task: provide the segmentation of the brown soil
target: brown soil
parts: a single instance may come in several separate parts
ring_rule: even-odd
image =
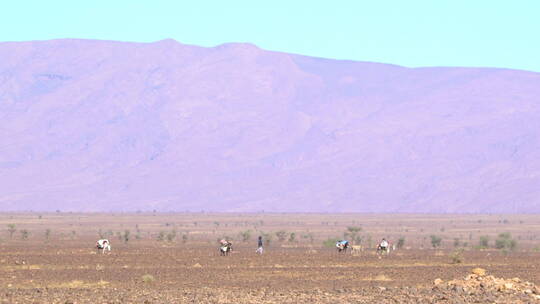
[[[383,257],[377,256],[371,247],[358,254],[337,254],[334,249],[321,247],[323,237],[313,242],[301,239],[296,242],[279,242],[274,239],[261,257],[255,254],[255,241],[242,242],[236,237],[233,255],[226,257],[219,256],[216,241],[219,235],[213,232],[217,225],[208,222],[209,229],[198,223],[199,234],[194,234],[194,227],[190,227],[190,238],[182,241],[180,221],[175,221],[179,236],[170,242],[156,240],[157,231],[171,228],[158,219],[152,224],[151,216],[130,216],[130,221],[120,218],[124,229],[116,227],[114,231],[123,231],[129,222],[133,233],[133,223],[140,223],[142,238],[123,243],[115,236],[111,236],[113,252],[108,254],[97,253],[93,247],[97,238],[94,231],[101,227],[90,220],[92,226],[83,222],[78,225],[66,220],[40,218],[44,225],[10,215],[9,222],[16,223],[19,230],[26,224],[30,232],[29,240],[21,240],[18,234],[11,239],[7,233],[0,244],[0,303],[340,303],[538,303],[540,272],[536,265],[540,254],[532,249],[517,250],[506,254],[493,249],[485,250],[465,249],[461,263],[453,264],[449,255],[453,248],[434,249],[404,248]],[[283,229],[300,233],[306,229],[292,228],[303,225],[291,220],[291,226],[278,226],[265,218],[264,230],[269,231]],[[48,226],[54,233],[50,240],[44,239],[42,231]],[[471,270],[478,267],[488,270],[486,275],[476,270],[472,275]],[[223,230],[232,235],[232,220]],[[512,226],[514,234],[519,233],[520,225]],[[387,224],[388,234],[397,228]],[[455,230],[463,229],[459,222],[455,222]],[[227,220],[220,218],[220,226],[225,226]],[[106,221],[100,225],[108,230]],[[343,231],[343,227],[333,228],[337,231]],[[421,239],[412,240],[420,245]]]

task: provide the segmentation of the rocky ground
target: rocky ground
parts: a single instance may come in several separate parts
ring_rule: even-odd
[[[508,256],[480,253],[470,253],[466,263],[451,264],[446,256],[430,251],[403,251],[387,257],[381,258],[369,253],[358,255],[340,255],[331,250],[318,249],[309,251],[290,249],[271,251],[262,257],[245,250],[226,257],[219,257],[216,252],[161,247],[145,248],[130,247],[115,253],[103,255],[87,250],[77,250],[41,251],[37,249],[4,251],[0,260],[0,303],[192,303],[337,303],[448,303],[540,303],[540,290],[532,281],[538,281],[538,272],[527,263],[533,263],[532,256]],[[491,269],[498,275],[493,275],[483,269],[473,267],[478,265]]]
[[[398,215],[374,217],[370,215],[314,215],[148,214],[144,215],[94,214],[0,214],[0,250],[0,304],[133,303],[168,304],[173,303],[442,303],[539,303],[540,273],[537,262],[540,257],[536,234],[540,226],[537,217],[513,216],[452,216]],[[334,248],[324,248],[323,242],[348,230],[348,225],[361,225],[365,247],[358,253],[337,254]],[[383,257],[377,256],[367,243],[382,236],[395,240],[403,236],[407,242],[403,248]],[[518,242],[518,248],[504,252],[493,248],[494,239],[501,231],[511,231]],[[220,257],[217,248],[217,239],[227,235],[234,238],[234,251],[230,256]],[[99,234],[107,234],[113,249],[109,255],[96,252],[94,245]],[[255,255],[256,235],[264,232],[267,237],[274,236],[262,256]],[[443,237],[440,248],[430,250],[429,237],[432,233]],[[490,235],[490,248],[481,250],[475,247],[481,235]],[[277,231],[295,232],[297,238],[293,241],[277,239]],[[242,232],[253,231],[251,240],[242,242]],[[124,239],[130,228],[132,233],[128,242]],[[460,250],[456,250],[455,240],[459,241]],[[11,236],[9,229],[17,230]],[[166,239],[174,231],[172,239]]]

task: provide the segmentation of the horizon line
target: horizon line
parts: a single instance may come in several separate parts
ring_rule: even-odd
[[[0,41],[0,45],[8,43],[27,43],[38,42],[61,41],[91,41],[134,44],[156,44],[162,42],[172,41],[181,45],[203,48],[216,48],[228,45],[249,45],[263,51],[270,52],[301,56],[319,59],[347,62],[369,63],[394,66],[409,69],[453,68],[460,69],[489,69],[498,70],[519,71],[540,74],[540,71],[531,70],[496,66],[490,66],[476,65],[472,66],[458,65],[442,65],[420,66],[409,66],[397,63],[373,61],[351,59],[347,58],[325,57],[299,53],[288,52],[280,50],[276,50],[263,48],[254,43],[245,41],[245,42],[238,41],[234,42],[226,42],[208,46],[186,43],[173,38],[165,38],[157,40],[149,41],[117,40],[93,38],[84,38],[62,37],[64,38],[43,39],[21,40],[12,40]]]

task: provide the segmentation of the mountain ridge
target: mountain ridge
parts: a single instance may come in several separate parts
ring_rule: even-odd
[[[173,40],[144,43],[68,39],[64,40],[0,43],[0,100],[0,185],[0,210],[134,211],[139,210],[186,211],[397,212],[540,212],[540,135],[540,73],[494,68],[412,68],[376,63],[326,59],[264,50],[250,44],[226,44],[208,48],[181,44]]]

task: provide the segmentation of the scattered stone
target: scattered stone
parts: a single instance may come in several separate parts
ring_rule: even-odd
[[[485,276],[486,274],[486,270],[482,268],[474,268],[471,272],[476,275],[481,276]]]

